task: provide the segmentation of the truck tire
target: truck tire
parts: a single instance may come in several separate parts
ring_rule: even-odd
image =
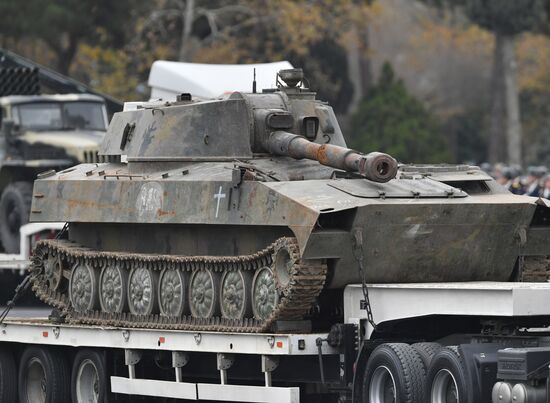
[[[12,352],[2,349],[0,351],[0,402],[17,402],[17,371],[15,362]]]
[[[19,228],[24,224],[28,223],[29,219],[32,196],[33,185],[29,182],[24,182],[15,182],[10,184],[4,189],[0,198],[0,239],[6,253],[19,253],[20,245],[20,237]]]
[[[61,351],[50,347],[44,347],[30,346],[25,349],[20,360],[19,375],[19,403],[33,403],[37,402],[50,403],[70,403],[70,387],[67,381],[69,376],[69,367]]]
[[[426,373],[421,357],[412,346],[402,343],[389,343],[380,345],[373,351],[368,360],[363,381],[362,393],[363,403],[424,403],[424,385]]]
[[[442,347],[439,343],[431,342],[421,342],[411,345],[419,354],[423,362],[427,372],[430,364],[433,357]]]
[[[81,403],[94,402],[103,403],[108,402],[108,379],[104,355],[97,351],[90,349],[86,349],[78,352],[74,360],[71,378],[71,394],[73,403]]]
[[[467,385],[467,377],[464,363],[459,350],[457,346],[442,347],[433,357],[428,371],[426,393],[426,402],[449,403],[457,402],[464,403],[468,403],[469,399]]]

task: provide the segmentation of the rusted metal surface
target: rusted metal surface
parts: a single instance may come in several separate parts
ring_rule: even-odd
[[[327,268],[326,288],[340,288],[363,280],[354,253],[361,252],[367,282],[509,281],[518,278],[518,272],[541,273],[539,261],[549,255],[550,205],[545,201],[510,194],[477,168],[465,165],[403,166],[395,173],[392,158],[375,152],[364,155],[348,149],[331,107],[315,99],[315,94],[293,86],[259,94],[234,93],[225,99],[203,102],[181,102],[165,105],[151,105],[115,116],[101,150],[108,156],[127,155],[128,163],[86,164],[36,180],[31,217],[34,221],[69,221],[69,240],[91,250],[89,260],[111,264],[109,252],[121,257],[139,255],[137,262],[146,254],[169,262],[195,258],[209,261],[260,254],[280,238],[291,237],[297,245],[294,254],[313,267]],[[133,317],[96,313],[93,322],[132,325]],[[165,319],[149,318],[137,326],[166,326]],[[39,290],[44,300],[53,302],[67,297]],[[180,317],[177,328],[193,328],[186,321]],[[276,289],[282,297],[288,288],[286,281]],[[381,170],[380,161],[389,164]],[[88,315],[80,318],[91,323]]]
[[[100,149],[100,154],[113,155],[127,155],[129,160],[146,159],[150,160],[177,159],[183,160],[195,157],[206,158],[226,157],[233,158],[252,158],[249,140],[246,103],[238,100],[225,101],[209,101],[201,103],[150,108],[134,111],[123,112],[115,114]],[[242,136],[236,136],[232,133],[242,133]],[[133,127],[129,136],[130,127]]]
[[[348,148],[330,144],[318,144],[310,141],[301,136],[286,132],[280,131],[276,131],[270,135],[268,144],[270,152],[276,155],[289,155],[296,159],[306,158],[312,160],[317,161],[321,164],[350,172],[357,172],[371,181],[384,183],[392,179],[396,176],[398,165],[397,161],[389,155],[383,153],[375,152],[364,155]]]

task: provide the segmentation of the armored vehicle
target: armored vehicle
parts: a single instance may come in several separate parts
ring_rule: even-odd
[[[13,95],[0,97],[0,106],[1,110],[0,125],[0,236],[3,248],[9,253],[19,253],[19,228],[28,222],[32,192],[32,184],[38,173],[52,169],[61,170],[80,162],[99,162],[98,147],[106,131],[108,122],[104,99],[98,96],[85,94],[65,94],[63,95]]]
[[[259,93],[233,93],[225,98],[196,102],[183,93],[176,102],[143,105],[139,109],[115,114],[99,150],[102,158],[122,158],[125,163],[83,164],[41,177],[35,182],[30,220],[68,222],[65,238],[40,242],[36,250],[32,278],[34,292],[69,320],[91,324],[194,330],[258,332],[280,327],[329,322],[342,303],[342,290],[347,284],[479,281],[514,281],[541,271],[540,261],[548,252],[544,239],[548,231],[550,210],[541,200],[509,194],[475,166],[400,166],[391,156],[375,151],[365,154],[348,149],[332,108],[303,86],[301,69],[280,71],[277,88]]]

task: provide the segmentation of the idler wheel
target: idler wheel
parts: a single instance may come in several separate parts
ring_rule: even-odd
[[[270,316],[277,304],[279,299],[272,270],[267,267],[265,267],[258,270],[255,275],[253,280],[252,301],[253,302],[252,306],[254,315],[257,319],[264,320]]]
[[[227,271],[223,274],[221,282],[220,299],[221,313],[223,318],[232,319],[242,319],[250,315],[251,309],[251,293],[252,275],[249,271],[238,270],[236,271]]]
[[[99,283],[100,299],[101,308],[104,312],[113,313],[119,313],[127,311],[127,293],[128,275],[127,271],[117,266],[105,266],[101,272]]]
[[[194,272],[191,277],[189,291],[189,298],[190,308],[192,316],[200,318],[210,318],[219,314],[219,303],[218,299],[219,293],[219,274],[206,269],[202,269]]]
[[[287,238],[280,238],[275,245],[273,255],[273,271],[276,288],[285,295],[288,295],[291,284],[291,278],[293,267],[300,259],[298,248],[298,246]]]
[[[60,255],[54,254],[50,254],[47,258],[44,263],[44,275],[49,288],[52,290],[57,290],[60,286],[63,275],[63,262]]]
[[[128,280],[128,288],[127,292],[129,309],[132,314],[139,315],[150,315],[158,312],[158,303],[156,294],[158,287],[158,273],[145,267],[137,267],[132,269]]]
[[[187,273],[172,269],[164,269],[161,273],[159,283],[159,304],[160,312],[163,316],[174,317],[180,317],[188,311],[187,287],[188,281],[188,277]]]
[[[96,270],[86,263],[77,263],[71,273],[69,284],[69,294],[71,303],[76,312],[83,313],[97,309],[99,300],[98,282]]]

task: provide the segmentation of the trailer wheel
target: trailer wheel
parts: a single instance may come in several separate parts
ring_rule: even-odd
[[[11,352],[2,349],[0,352],[0,402],[15,402],[17,399],[17,389],[16,366],[14,358]]]
[[[28,223],[32,198],[33,185],[29,182],[25,182],[21,181],[10,184],[3,190],[0,200],[0,236],[4,250],[8,253],[19,253],[20,245],[20,235],[19,230],[22,225]]]
[[[105,361],[104,356],[99,352],[92,350],[82,350],[76,355],[72,369],[71,384],[71,394],[73,403],[86,403],[90,402],[97,403],[103,403],[108,401],[107,376]]]
[[[67,381],[69,374],[69,370],[68,365],[61,352],[54,349],[31,346],[26,348],[20,360],[19,377],[19,399],[20,403],[64,403],[70,401],[70,391]]]
[[[374,403],[423,403],[425,372],[424,366],[421,358],[417,351],[410,345],[401,343],[381,344],[373,351],[368,360],[363,381],[363,402]]]
[[[419,342],[421,343],[416,343],[411,346],[419,353],[422,360],[427,371],[433,357],[442,347],[439,343],[431,342]]]
[[[457,346],[441,348],[439,352],[433,357],[428,371],[427,382],[427,401],[434,403],[466,403],[468,398],[465,366],[459,350]]]

